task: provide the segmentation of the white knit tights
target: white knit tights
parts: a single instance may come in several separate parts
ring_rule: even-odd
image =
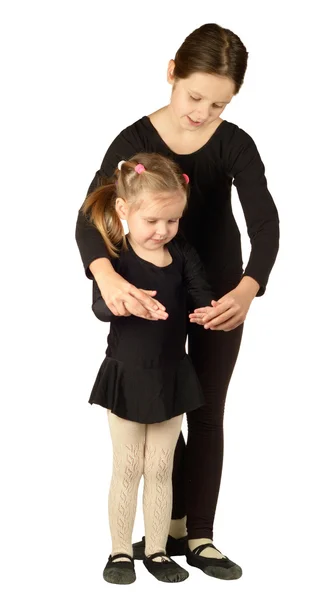
[[[144,475],[143,507],[146,545],[144,554],[148,555],[165,550],[172,512],[172,472],[174,451],[181,428],[182,422],[182,415],[173,418],[165,422],[146,425],[122,419],[108,411],[108,415],[113,451],[113,465],[109,496],[109,521],[112,543],[112,555],[119,553],[125,553],[132,556],[132,534],[136,511],[138,489],[141,476]]]

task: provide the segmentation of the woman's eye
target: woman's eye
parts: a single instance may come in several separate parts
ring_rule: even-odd
[[[178,222],[178,219],[173,219],[175,220],[169,220],[170,223],[174,223]]]
[[[201,98],[196,98],[190,95],[191,99],[193,99],[195,101],[199,101],[200,99]]]
[[[146,221],[150,224],[153,224],[157,222],[154,220],[148,220]]]
[[[213,104],[213,108],[222,109],[223,107],[224,106],[214,105]]]

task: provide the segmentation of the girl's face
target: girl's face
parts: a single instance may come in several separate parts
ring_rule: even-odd
[[[182,129],[189,131],[206,128],[219,118],[224,109],[231,100],[235,92],[235,84],[230,78],[198,72],[193,74],[185,79],[174,80],[173,74],[174,62],[170,60],[168,74],[168,80],[173,86],[170,105],[174,117]]]
[[[174,238],[177,233],[179,225],[179,221],[182,216],[186,203],[186,198],[184,194],[179,192],[154,194],[150,192],[143,192],[140,199],[135,199],[136,206],[120,198],[116,199],[116,209],[120,217],[126,220],[129,228],[129,236],[134,244],[146,250],[155,250],[163,246]]]

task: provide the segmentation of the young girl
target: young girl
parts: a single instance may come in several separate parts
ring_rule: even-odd
[[[86,199],[83,209],[85,215],[101,234],[116,271],[139,288],[155,290],[163,304],[157,313],[149,321],[130,315],[126,318],[114,316],[104,303],[98,286],[94,283],[93,292],[93,311],[102,321],[111,321],[106,357],[99,371],[89,401],[107,408],[113,448],[113,471],[109,497],[109,517],[112,542],[112,551],[104,571],[104,578],[111,583],[130,583],[135,580],[131,538],[135,515],[139,480],[144,474],[144,489],[143,504],[146,539],[144,565],[158,580],[175,582],[184,580],[189,574],[167,556],[165,550],[172,510],[172,473],[174,449],[181,429],[182,415],[203,405],[202,391],[193,367],[185,351],[187,328],[187,291],[194,308],[210,306],[213,296],[205,280],[202,267],[195,251],[181,239],[175,240],[179,222],[186,205],[188,177],[170,160],[155,154],[139,154],[126,162],[120,164],[111,183],[101,186]],[[127,220],[129,233],[125,238],[121,220]]]
[[[168,555],[186,554],[188,562],[212,576],[225,579],[233,579],[241,575],[241,568],[225,558],[213,545],[213,526],[223,464],[223,419],[226,394],[239,350],[244,320],[254,297],[263,295],[278,251],[279,229],[277,209],[268,190],[262,161],[252,138],[237,126],[221,118],[221,114],[241,88],[247,65],[247,50],[236,34],[215,24],[207,24],[192,32],[186,39],[168,65],[167,79],[172,86],[171,102],[149,116],[145,116],[119,134],[109,148],[91,186],[92,190],[97,187],[102,176],[112,174],[119,160],[127,158],[140,151],[156,152],[174,159],[196,184],[191,187],[187,210],[179,227],[197,251],[205,267],[215,298],[219,300],[204,317],[203,322],[207,329],[189,324],[188,336],[189,352],[204,392],[205,405],[187,415],[188,427],[187,446],[181,434],[175,450],[173,480],[173,511],[167,546]],[[109,253],[99,232],[89,227],[81,211],[77,223],[76,236],[87,276],[96,280],[105,303],[115,315],[135,314],[146,319],[160,309],[156,300],[116,273]],[[239,231],[231,209],[231,184],[236,186],[245,217],[252,251],[248,263],[243,273]],[[142,556],[144,544],[144,539],[134,547],[134,558]]]

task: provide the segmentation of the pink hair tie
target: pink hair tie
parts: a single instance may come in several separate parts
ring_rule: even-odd
[[[135,168],[135,171],[139,174],[143,172],[144,170],[145,172],[145,168],[143,164],[139,163]]]
[[[189,184],[189,179],[188,175],[184,173],[183,176],[187,184]]]

